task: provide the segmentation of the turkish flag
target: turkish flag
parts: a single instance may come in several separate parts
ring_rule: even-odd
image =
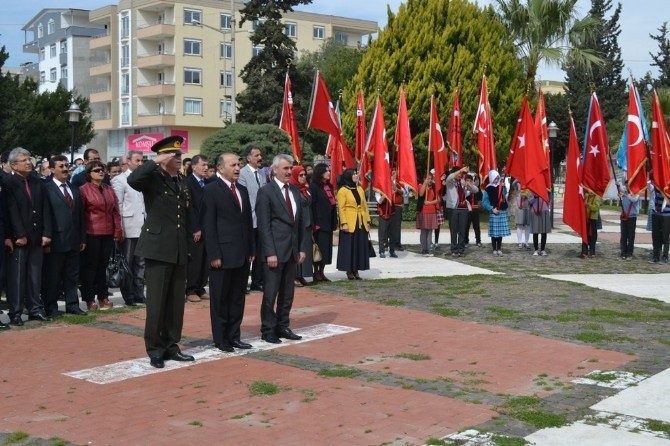
[[[347,145],[341,132],[337,136],[329,135],[327,146],[325,154],[331,159],[331,182],[335,190],[336,188],[337,177],[342,174],[345,168],[352,168],[355,166],[350,148]],[[338,100],[335,111],[337,121],[341,128],[339,104]]]
[[[610,169],[608,163],[609,151],[608,140],[605,124],[595,91],[591,97],[587,126],[587,132],[583,155],[582,178],[582,183],[583,187],[591,191],[600,197],[604,196],[611,178]]]
[[[651,137],[652,157],[651,155],[652,180],[657,189],[663,193],[666,199],[670,201],[670,142],[665,121],[663,112],[656,92],[654,89],[652,107],[652,128]]]
[[[482,79],[479,102],[473,131],[477,134],[478,157],[478,170],[483,186],[488,177],[488,172],[493,169],[497,169],[496,154],[494,140],[493,125],[489,101],[488,100],[488,91],[486,77],[485,74]]]
[[[291,88],[291,84],[288,72],[286,73],[285,84],[283,106],[279,127],[287,133],[291,142],[293,155],[298,164],[301,164],[302,155],[298,135],[298,130],[294,110]]]
[[[436,195],[440,197],[443,195],[441,178],[448,168],[448,157],[439,120],[437,108],[435,102],[434,96],[431,96],[430,111],[429,150],[433,154],[434,160]]]
[[[359,90],[357,99],[356,118],[355,148],[355,159],[359,162],[362,160],[364,149],[365,151],[366,135],[365,113],[363,91]]]
[[[569,226],[581,236],[583,243],[588,243],[585,206],[583,196],[583,188],[581,187],[580,180],[582,176],[581,167],[581,161],[574,120],[570,116],[570,130],[568,150],[566,161],[566,168],[565,185],[563,209],[563,222]]]
[[[540,88],[538,103],[536,108],[535,121],[535,127],[536,133],[540,139],[540,143],[544,157],[545,157],[547,166],[550,167],[544,172],[545,182],[550,189],[551,185],[551,175],[550,171],[551,167],[550,150],[551,150],[549,142],[546,109],[544,95]]]
[[[308,128],[312,128],[321,130],[335,137],[339,137],[341,130],[339,121],[337,117],[336,112],[324,81],[318,70],[316,73],[308,123]]]
[[[459,95],[458,90],[456,90],[449,122],[447,134],[447,143],[452,153],[450,155],[447,160],[449,164],[449,167],[456,165],[464,166],[462,155],[462,144],[461,121],[459,99]]]
[[[401,85],[400,92],[400,101],[397,120],[395,138],[395,145],[397,152],[397,179],[399,183],[408,187],[416,193],[418,189],[415,161],[411,134],[404,88]]]
[[[378,96],[376,102],[370,129],[369,129],[365,152],[372,157],[372,188],[389,201],[392,202],[393,198],[393,194],[388,146],[386,138],[386,132],[382,105]]]
[[[647,171],[646,167],[647,153],[647,148],[644,136],[642,117],[639,100],[636,87],[633,83],[629,88],[629,97],[627,127],[627,183],[630,193],[636,194],[645,188],[647,183]]]

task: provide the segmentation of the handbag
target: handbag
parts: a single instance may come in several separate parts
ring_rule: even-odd
[[[369,237],[368,239],[369,257],[372,258],[376,257],[377,255],[373,244],[371,239]]]
[[[130,269],[126,260],[126,259],[118,245],[118,243],[114,243],[114,244],[106,270],[107,278],[107,286],[111,288],[119,288],[126,283],[126,281],[130,280]]]
[[[318,245],[314,240],[312,237],[313,244],[312,242],[312,261],[315,262],[321,262],[322,260],[322,254]]]

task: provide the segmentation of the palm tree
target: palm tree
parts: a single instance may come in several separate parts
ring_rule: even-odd
[[[590,69],[591,64],[602,64],[602,59],[596,51],[587,48],[589,42],[597,33],[602,25],[601,21],[588,15],[580,19],[577,15],[576,4],[578,0],[496,0],[497,6],[495,15],[506,28],[517,49],[518,54],[526,68],[526,79],[528,83],[533,83],[541,62],[551,65],[560,66],[569,60]]]

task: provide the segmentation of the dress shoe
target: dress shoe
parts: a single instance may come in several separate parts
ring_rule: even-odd
[[[87,312],[82,310],[78,307],[74,307],[70,309],[65,310],[67,314],[81,315],[81,316],[89,314]]]
[[[195,359],[193,356],[184,354],[180,351],[177,352],[172,354],[167,354],[165,355],[165,359],[184,362],[185,361],[195,361]]]
[[[232,341],[230,341],[230,345],[233,347],[240,349],[251,349],[253,346],[250,344],[242,341],[236,340]]]
[[[200,298],[203,300],[210,300],[210,295],[208,293],[204,293],[200,295]]]
[[[145,297],[142,297],[138,298],[134,298],[134,303],[140,305],[145,305],[146,303],[146,299]]]
[[[296,334],[289,328],[285,328],[285,329],[278,330],[276,333],[277,337],[292,340],[299,340],[303,337]]]
[[[294,286],[297,287],[304,287],[304,285],[297,279],[295,279],[294,282]]]
[[[155,357],[150,357],[150,365],[156,368],[164,368],[164,362],[163,358]]]
[[[58,310],[45,310],[45,313],[47,317],[51,317],[53,319],[60,317],[62,317],[64,313],[62,311]]]
[[[357,280],[362,280],[362,279],[359,274],[358,272],[354,272],[353,275],[354,279]]]
[[[10,319],[10,323],[11,325],[22,326],[24,325],[21,315],[16,315]]]
[[[135,299],[128,299],[123,301],[126,306],[132,307],[130,306],[137,306],[137,305],[134,300]]]
[[[303,286],[308,286],[308,282],[302,277],[298,277],[297,279],[301,284]]]
[[[189,294],[191,295],[186,296],[186,300],[189,302],[195,303],[196,302],[200,302],[201,300],[201,299],[198,295],[194,294]]]
[[[46,322],[54,320],[50,317],[42,313],[37,313],[29,315],[29,320],[35,320],[45,322]]]
[[[389,256],[392,258],[398,258],[398,255],[394,252],[396,251],[391,250]]]
[[[278,344],[282,343],[281,339],[280,339],[276,336],[273,334],[265,334],[261,336],[262,340],[269,343]]]
[[[88,311],[93,311],[98,310],[98,304],[93,301],[87,301],[86,303]]]
[[[355,278],[354,274],[350,272],[347,272],[346,275],[347,275],[347,279],[350,280],[354,280]]]
[[[249,289],[251,290],[249,291],[256,291],[263,292],[263,286],[260,284],[252,284]]]
[[[215,344],[215,347],[220,350],[224,352],[233,352],[235,351],[232,345],[224,343],[218,343],[220,344]]]
[[[4,330],[9,329],[11,328],[9,324],[3,323],[5,322],[0,321],[0,330]]]
[[[113,308],[113,304],[108,298],[104,298],[102,299],[98,299],[99,303],[99,308],[102,310],[106,310],[111,309]]]

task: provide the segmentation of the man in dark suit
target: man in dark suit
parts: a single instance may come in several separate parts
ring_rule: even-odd
[[[225,352],[233,352],[234,348],[249,349],[251,345],[240,340],[240,328],[243,317],[247,280],[249,273],[250,263],[254,258],[255,248],[250,200],[247,188],[238,184],[240,165],[237,154],[223,153],[217,159],[217,178],[204,188],[203,230],[207,249],[207,259],[211,268],[210,277],[211,305],[210,309],[213,339],[216,347]]]
[[[274,179],[259,190],[256,202],[256,212],[261,246],[260,250],[264,268],[263,272],[264,276],[263,299],[261,309],[261,329],[262,339],[270,343],[281,343],[280,338],[295,340],[302,339],[289,328],[289,317],[294,295],[294,284],[296,265],[304,261],[307,250],[311,248],[311,240],[305,234],[303,209],[300,205],[300,192],[296,187],[289,184],[293,165],[293,157],[284,154],[275,156],[272,165]]]
[[[13,248],[8,257],[7,272],[7,294],[9,306],[10,323],[14,325],[23,325],[22,315],[24,303],[29,313],[29,320],[48,321],[52,319],[45,314],[43,302],[40,296],[42,274],[43,248],[50,244],[52,231],[49,205],[45,197],[44,185],[41,179],[31,174],[33,167],[29,152],[22,148],[15,148],[10,152],[9,162],[15,174],[7,176],[3,189],[6,207],[6,245],[11,244]]]
[[[191,166],[192,173],[185,178],[191,200],[191,205],[189,209],[188,229],[189,239],[189,258],[187,267],[186,288],[185,292],[187,301],[192,302],[198,302],[209,297],[204,288],[207,283],[208,275],[207,259],[205,253],[205,244],[203,240],[201,217],[202,213],[204,190],[205,184],[211,181],[205,179],[208,167],[208,159],[203,155],[195,155],[191,160]]]
[[[87,313],[80,308],[77,290],[79,275],[79,254],[85,247],[86,231],[83,219],[83,210],[79,190],[68,183],[69,173],[68,158],[58,154],[49,160],[49,164],[52,174],[52,178],[45,182],[45,195],[49,205],[51,215],[53,234],[52,240],[44,259],[44,284],[42,297],[44,302],[46,316],[55,317],[59,314],[58,307],[58,301],[59,286],[62,279],[62,286],[65,296],[65,308],[67,313],[82,315]]]
[[[181,165],[181,147],[183,136],[171,136],[156,143],[151,149],[159,154],[152,160],[147,161],[133,171],[128,178],[128,185],[144,194],[146,213],[146,219],[134,254],[145,258],[146,306],[146,319],[144,336],[146,349],[153,367],[163,368],[165,359],[181,361],[195,361],[193,356],[183,354],[178,345],[181,338],[185,300],[184,295],[187,258],[187,215],[190,202],[187,189],[179,172]]]

